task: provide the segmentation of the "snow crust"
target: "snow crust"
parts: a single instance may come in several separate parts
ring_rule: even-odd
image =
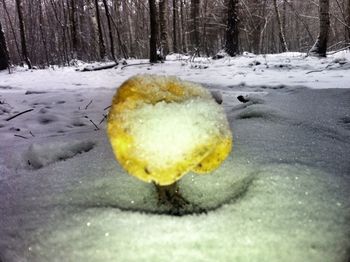
[[[203,58],[196,60],[197,64],[208,65],[207,70],[193,67],[179,56],[161,65],[120,68],[94,72],[77,72],[71,68],[16,72],[10,75],[0,72],[0,258],[1,262],[34,261],[286,261],[329,261],[340,262],[349,260],[350,240],[350,174],[350,125],[349,52],[342,52],[325,59],[305,58],[300,53],[260,56],[245,54],[238,58],[212,61]],[[161,214],[154,186],[127,175],[115,160],[106,135],[105,118],[116,87],[132,74],[145,73],[175,74],[180,78],[204,83],[209,91],[219,92],[234,136],[234,149],[223,165],[208,176],[200,176],[190,173],[179,180],[181,193],[191,202],[208,210],[207,214],[177,217]],[[168,109],[175,115],[181,113],[181,109],[160,103],[165,119],[161,120],[172,130],[182,127],[165,118]],[[34,110],[8,121],[9,117],[30,108]],[[249,101],[243,104],[236,99],[240,94]],[[28,161],[37,164],[35,169],[28,165]],[[264,65],[266,59],[269,66]]]
[[[24,160],[27,160],[28,167],[31,167],[35,169],[41,168],[57,161],[62,161],[71,158],[80,153],[86,152],[92,149],[94,145],[94,143],[90,141],[73,141],[69,142],[64,142],[46,143],[42,145],[35,143],[30,145],[27,152],[25,152],[23,156]]]

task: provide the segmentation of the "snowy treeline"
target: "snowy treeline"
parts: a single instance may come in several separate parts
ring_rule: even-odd
[[[314,45],[319,33],[319,9],[323,14],[328,13],[328,8],[318,8],[329,4],[330,25],[328,50],[341,49],[349,44],[350,0],[295,1],[283,0],[153,0],[137,0],[133,1],[125,0],[108,1],[104,0],[1,0],[0,5],[0,21],[8,47],[11,63],[18,64],[23,61],[30,62],[38,66],[53,64],[67,64],[74,58],[87,61],[94,61],[107,58],[114,60],[120,58],[148,58],[150,50],[149,37],[151,33],[150,11],[159,33],[153,38],[157,49],[166,52],[195,53],[197,49],[202,55],[212,56],[229,44],[238,42],[235,53],[245,51],[256,53],[274,53],[286,50],[306,52]]]

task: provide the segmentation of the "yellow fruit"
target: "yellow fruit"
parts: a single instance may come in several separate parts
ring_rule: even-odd
[[[209,92],[199,85],[177,79],[179,78],[151,75],[139,75],[131,78],[121,85],[113,99],[108,118],[107,132],[115,155],[122,167],[130,174],[146,182],[154,182],[160,185],[168,185],[174,183],[190,170],[200,174],[211,172],[217,168],[226,158],[232,149],[232,135],[224,111],[214,100]]]

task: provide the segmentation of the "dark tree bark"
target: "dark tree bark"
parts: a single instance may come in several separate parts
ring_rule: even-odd
[[[346,13],[346,23],[347,27],[346,28],[346,38],[347,44],[350,45],[350,4],[350,0],[347,0]],[[349,48],[350,50],[350,46],[349,45]]]
[[[113,60],[116,61],[115,53],[114,48],[114,42],[112,28],[111,23],[111,19],[109,9],[107,2],[107,0],[103,0],[103,3],[104,5],[107,18],[108,31],[109,33],[110,45],[111,55]]]
[[[177,21],[178,15],[177,4],[177,0],[173,0],[173,50],[176,54],[178,51],[177,34]]]
[[[194,49],[198,51],[199,51],[200,44],[199,25],[199,18],[200,0],[191,0],[191,15],[192,25],[191,40],[193,48]]]
[[[23,58],[25,61],[29,69],[32,69],[32,65],[28,55],[26,38],[25,33],[25,27],[23,17],[22,7],[22,3],[21,0],[16,0],[16,4],[19,22],[20,30],[21,41],[22,53]]]
[[[164,60],[166,57],[166,56],[169,52],[168,32],[168,20],[167,22],[168,16],[168,0],[160,0],[159,3],[159,14],[160,34],[160,46],[161,56]]]
[[[0,70],[4,70],[4,69],[8,68],[9,64],[9,56],[6,42],[5,35],[2,29],[1,20],[0,23]]]
[[[284,28],[282,24],[281,17],[278,7],[277,2],[277,0],[273,0],[274,7],[276,15],[278,26],[279,31],[279,35],[280,45],[282,49],[282,52],[287,52],[288,50],[288,49],[285,38],[285,34],[283,28]]]
[[[188,48],[187,47],[187,28],[185,24],[185,15],[184,4],[184,0],[180,0],[180,4],[181,22],[181,36],[182,36],[181,40],[182,44],[182,51],[183,53],[187,53]]]
[[[251,41],[250,45],[250,49],[253,53],[258,54],[262,52],[263,46],[262,38],[264,34],[264,28],[266,24],[266,19],[265,21],[267,6],[267,0],[256,0],[254,3],[255,9],[253,13],[252,14],[248,14],[248,16],[251,16],[251,24],[250,41]]]
[[[59,9],[56,4],[53,0],[50,0],[50,2],[54,16],[57,22],[58,23],[62,33],[62,44],[61,42],[58,46],[58,50],[62,55],[63,53],[63,61],[66,61],[67,65],[69,62],[68,50],[67,45],[67,36],[64,23],[61,21],[63,20],[61,16],[59,16],[59,12],[58,9]]]
[[[72,56],[75,60],[76,59],[78,58],[78,52],[79,48],[78,43],[77,30],[76,11],[75,0],[70,0],[69,13],[70,29],[72,45]]]
[[[152,63],[156,63],[157,61],[157,32],[158,26],[156,17],[157,15],[157,9],[155,0],[149,0],[150,23],[150,62]]]
[[[238,22],[239,24],[237,8],[238,6],[238,0],[227,0],[227,11],[228,9],[227,18],[226,36],[225,49],[226,53],[231,56],[235,56],[238,54],[239,50],[239,35]]]
[[[113,18],[112,17],[112,21],[115,27],[117,34],[117,36],[119,47],[124,58],[126,59],[129,57],[128,53],[127,48],[124,41],[122,41],[122,37],[120,32],[120,28],[123,28],[122,17],[122,15],[120,11],[121,3],[121,1],[118,1],[118,0],[114,2],[114,10],[117,17],[115,22]]]
[[[106,51],[105,44],[104,42],[102,29],[101,22],[100,14],[98,4],[98,0],[95,0],[96,17],[98,30],[99,40],[99,48],[100,58],[103,59],[104,59],[106,55]]]
[[[47,66],[49,66],[50,65],[49,60],[47,45],[46,36],[44,32],[43,25],[44,21],[43,16],[42,4],[41,0],[39,0],[39,19],[39,26],[41,37],[43,44],[45,57]]]
[[[315,43],[308,54],[316,56],[325,57],[326,55],[328,39],[328,34],[330,25],[329,4],[329,0],[319,0],[319,34],[317,39]]]
[[[16,48],[17,51],[19,56],[21,56],[21,52],[19,46],[16,35],[13,24],[11,18],[11,17],[8,11],[5,0],[2,0],[3,5],[6,15],[8,19],[8,20],[11,30],[15,44]]]

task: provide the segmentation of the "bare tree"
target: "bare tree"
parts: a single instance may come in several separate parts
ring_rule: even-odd
[[[225,49],[227,53],[231,56],[236,56],[238,53],[239,49],[239,45],[238,40],[239,42],[238,18],[238,14],[237,10],[238,6],[238,0],[225,0],[227,1],[226,6],[227,4],[227,19],[226,36]]]
[[[95,0],[96,19],[97,23],[98,32],[99,40],[99,50],[100,58],[103,59],[105,58],[106,54],[106,50],[104,41],[103,36],[102,28],[101,24],[101,20],[98,3],[98,0]]]
[[[76,15],[76,11],[75,0],[70,0],[70,2],[67,0],[67,4],[69,12],[69,22],[72,48],[72,55],[73,59],[77,59],[78,57],[78,52],[79,48],[78,43],[77,24]]]
[[[283,53],[284,52],[288,51],[287,42],[286,44],[284,29],[284,25],[282,24],[281,17],[278,7],[277,2],[277,0],[273,0],[274,7],[276,15],[278,26],[279,32],[279,36],[280,44],[282,48]]]
[[[186,18],[185,19],[186,13],[184,9],[184,1],[186,0],[180,0],[180,5],[181,21],[181,25],[180,27],[181,31],[180,31],[182,47],[182,51],[183,53],[187,53],[188,48],[187,47],[187,30],[185,22]]]
[[[178,13],[177,0],[173,0],[173,50],[176,54],[178,51],[177,34],[177,23]]]
[[[161,56],[164,60],[169,51],[168,32],[168,20],[167,22],[168,16],[168,0],[160,0],[159,3],[159,14],[160,34],[160,48]]]
[[[8,68],[9,64],[9,56],[6,42],[5,35],[2,29],[1,20],[0,23],[0,70],[4,70],[4,69]]]
[[[157,33],[158,25],[156,17],[157,15],[157,9],[155,0],[149,0],[149,4],[150,24],[150,62],[152,63],[156,63],[158,59],[157,58]]]
[[[13,37],[14,42],[15,44],[16,50],[19,56],[21,56],[21,53],[17,39],[14,27],[12,22],[11,17],[7,8],[7,6],[5,0],[2,0],[4,10],[8,19],[8,21]]]
[[[47,66],[49,66],[50,65],[48,51],[46,37],[43,26],[44,22],[43,15],[42,4],[41,0],[39,0],[39,4],[38,2],[39,8],[39,25],[40,33],[44,49],[44,52]]]
[[[191,0],[191,20],[192,24],[191,33],[191,40],[193,48],[193,49],[198,50],[199,50],[200,44],[199,24],[199,14],[200,4],[200,0]]]
[[[103,0],[103,2],[107,18],[107,22],[109,35],[110,45],[111,55],[113,60],[116,61],[116,59],[114,49],[114,45],[113,34],[111,24],[111,19],[109,9],[107,2],[107,0]]]
[[[325,57],[326,55],[328,39],[328,34],[330,25],[329,4],[329,0],[319,0],[319,34],[317,39],[315,43],[309,52],[310,55],[320,56],[321,57]]]
[[[346,7],[346,26],[347,24],[346,29],[346,39],[347,43],[349,46],[350,49],[350,0],[347,0]]]
[[[32,65],[28,55],[26,39],[25,32],[25,27],[23,17],[22,6],[22,4],[21,0],[16,0],[16,4],[19,22],[20,30],[21,41],[22,53],[23,58],[25,61],[29,69],[32,69]]]

